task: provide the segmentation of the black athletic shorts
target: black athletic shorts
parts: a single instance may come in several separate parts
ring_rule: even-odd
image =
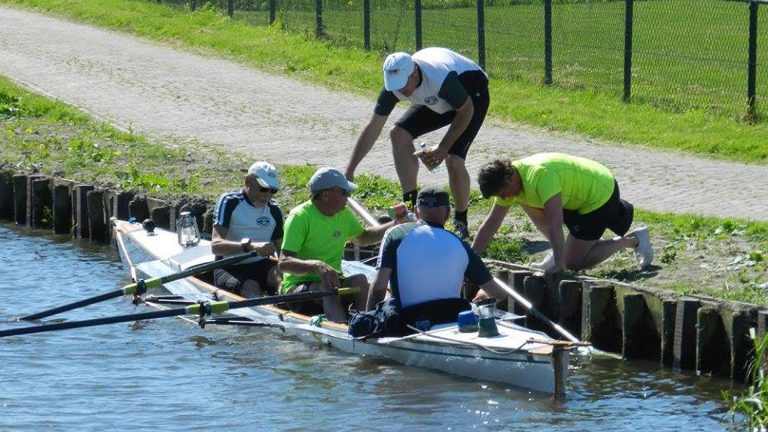
[[[588,241],[599,240],[602,236],[606,228],[620,236],[626,234],[633,220],[633,205],[620,198],[619,184],[615,182],[614,191],[608,201],[599,208],[587,214],[580,214],[576,211],[568,210],[563,210],[564,222],[568,228],[571,235],[578,239]]]
[[[250,279],[256,281],[261,288],[262,292],[269,294],[276,294],[276,290],[268,285],[268,273],[277,263],[270,259],[265,259],[252,263],[236,265],[214,270],[214,283],[216,287],[222,289],[241,295],[242,286],[246,279]]]
[[[474,107],[473,117],[465,130],[459,137],[450,149],[449,153],[465,159],[471,145],[484,121],[490,102],[487,79],[483,73],[479,71],[475,73],[464,73],[458,77],[472,100]],[[406,112],[395,124],[410,133],[414,139],[426,133],[434,131],[450,124],[455,116],[457,111],[452,110],[440,115],[424,105],[413,105]]]

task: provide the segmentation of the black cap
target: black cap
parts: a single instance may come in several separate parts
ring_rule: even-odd
[[[421,190],[417,196],[416,205],[424,207],[450,207],[450,203],[449,194],[442,190],[432,187],[428,187]]]

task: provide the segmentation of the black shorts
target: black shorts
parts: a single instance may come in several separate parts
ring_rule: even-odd
[[[263,259],[257,262],[246,264],[236,265],[214,270],[214,283],[216,287],[222,289],[241,295],[242,285],[248,279],[256,281],[259,285],[262,291],[267,294],[276,294],[276,290],[272,287],[268,287],[268,275],[270,271],[277,263],[270,259]]]
[[[474,74],[462,74],[459,78],[472,100],[474,107],[473,117],[465,130],[455,142],[448,153],[465,159],[471,145],[484,121],[489,106],[490,100],[488,89],[488,82],[484,75],[479,77]],[[457,111],[452,110],[442,114],[437,113],[423,105],[413,105],[406,112],[395,124],[408,132],[414,139],[426,133],[434,131],[450,124],[455,116]]]
[[[564,222],[568,228],[571,235],[578,239],[588,241],[599,240],[602,236],[606,228],[618,235],[623,236],[628,230],[633,220],[633,205],[620,198],[619,184],[615,182],[613,193],[607,202],[597,209],[587,214],[580,214],[576,211],[568,210],[563,210]]]

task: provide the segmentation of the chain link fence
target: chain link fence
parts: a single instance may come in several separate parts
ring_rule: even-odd
[[[765,60],[768,56],[768,0],[211,0],[164,0],[192,8],[214,7],[255,25],[276,24],[289,31],[310,34],[337,44],[385,53],[400,51],[412,52],[423,47],[440,46],[452,49],[478,61],[494,77],[610,94],[627,101],[650,105],[673,112],[701,109],[720,115],[751,121],[765,119],[768,110],[759,103],[766,100],[766,85],[759,80],[768,76]]]

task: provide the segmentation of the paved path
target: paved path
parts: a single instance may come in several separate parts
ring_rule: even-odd
[[[231,62],[203,57],[124,35],[0,6],[0,73],[40,92],[67,102],[119,126],[157,139],[196,140],[244,152],[254,159],[265,159],[278,163],[312,163],[344,168],[359,129],[368,119],[374,101],[354,95],[334,92],[282,77],[269,75]],[[651,210],[768,220],[768,167],[730,163],[612,144],[489,122],[481,131],[470,153],[469,162],[470,175],[474,178],[480,165],[496,157],[515,157],[541,151],[561,151],[602,161],[616,173],[624,197],[639,207]],[[360,171],[374,172],[395,179],[389,144],[381,138],[361,166]],[[446,182],[445,175],[422,173],[420,181],[425,184]],[[427,142],[436,143],[440,135],[432,134],[424,138]]]

